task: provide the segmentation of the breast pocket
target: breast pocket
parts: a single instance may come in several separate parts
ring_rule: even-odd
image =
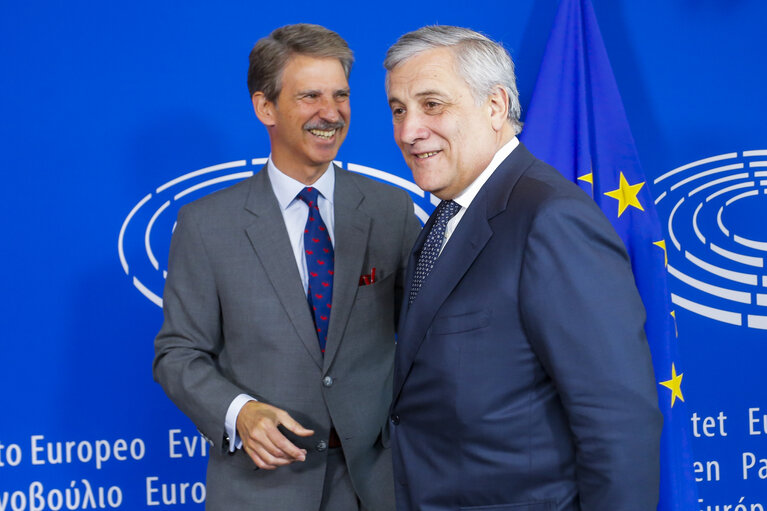
[[[379,341],[387,337],[388,342],[393,342],[394,328],[395,294],[394,285],[396,276],[392,273],[374,284],[358,286],[345,334],[359,340],[358,342],[368,342]]]
[[[389,297],[393,298],[394,281],[395,273],[391,272],[382,279],[378,280],[372,284],[358,286],[356,297],[356,300],[370,300],[383,296],[384,298]]]
[[[469,332],[487,327],[490,323],[490,319],[491,315],[489,310],[479,310],[481,311],[468,312],[455,315],[442,316],[435,318],[432,329],[433,334],[440,335]]]

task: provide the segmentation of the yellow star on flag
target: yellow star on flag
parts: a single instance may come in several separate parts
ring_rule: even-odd
[[[672,394],[671,399],[671,407],[673,408],[675,401],[677,397],[684,403],[684,399],[681,390],[681,384],[683,373],[677,375],[674,364],[672,362],[672,377],[669,381],[659,382],[659,384],[664,386],[671,390]]]
[[[588,189],[580,183],[578,183],[582,188],[585,191],[593,198],[594,196],[594,180],[593,171],[586,174],[577,177],[578,181],[589,183]]]
[[[637,184],[630,185],[621,171],[619,181],[619,188],[613,191],[605,192],[606,195],[619,201],[619,209],[618,216],[620,217],[625,210],[630,206],[635,207],[644,212],[644,210],[637,197],[637,195],[642,187],[644,186],[645,182],[641,182]]]
[[[664,251],[665,265],[667,268],[668,264],[668,258],[667,253],[666,244],[665,240],[662,240],[658,241],[653,243],[653,244],[659,247]]]

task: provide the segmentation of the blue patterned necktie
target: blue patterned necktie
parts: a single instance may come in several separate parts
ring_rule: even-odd
[[[308,302],[313,314],[321,351],[324,353],[326,344],[331,305],[334,269],[334,252],[329,232],[321,217],[318,207],[318,189],[311,187],[306,187],[296,196],[308,205],[309,212],[304,232],[304,249],[308,275]]]
[[[461,206],[452,200],[441,201],[435,212],[436,218],[427,237],[420,254],[414,275],[409,298],[409,303],[412,304],[419,292],[424,281],[431,271],[440,253],[448,221],[459,211]]]

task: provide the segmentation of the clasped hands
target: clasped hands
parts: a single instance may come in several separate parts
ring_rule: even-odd
[[[242,407],[237,417],[236,426],[244,450],[257,466],[261,469],[271,470],[298,461],[304,462],[308,451],[299,448],[287,439],[278,429],[280,425],[298,436],[305,437],[313,435],[314,431],[305,428],[292,418],[286,411],[262,402],[250,401]]]

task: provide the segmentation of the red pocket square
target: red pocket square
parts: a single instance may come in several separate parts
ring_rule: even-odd
[[[359,282],[359,286],[370,285],[376,282],[376,270],[374,266],[371,270],[370,274],[364,274],[360,276]]]

